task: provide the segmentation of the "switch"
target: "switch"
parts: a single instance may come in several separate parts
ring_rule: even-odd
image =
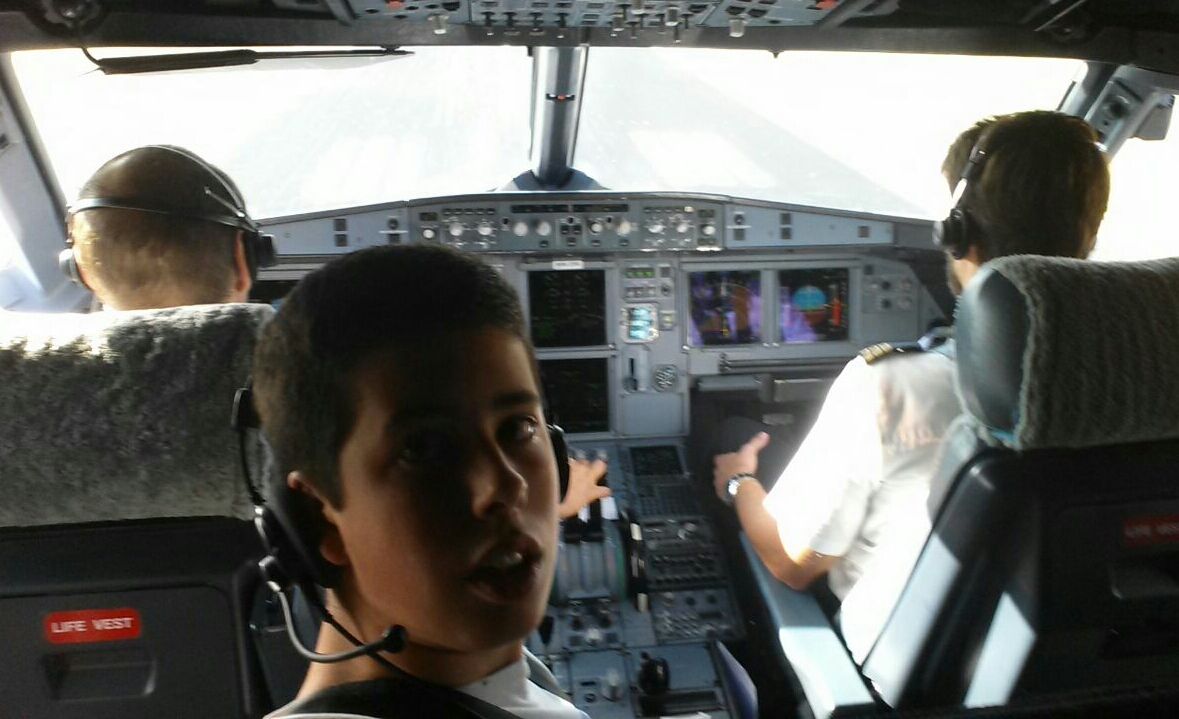
[[[616,668],[610,667],[606,672],[603,678],[602,685],[602,692],[604,697],[609,701],[615,702],[620,700],[622,695],[622,677],[620,672]]]

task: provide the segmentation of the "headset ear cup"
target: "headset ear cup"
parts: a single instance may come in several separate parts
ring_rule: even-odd
[[[256,261],[256,268],[270,267],[275,265],[277,261],[277,253],[273,235],[260,233],[255,233],[254,237]]]
[[[271,557],[292,586],[313,584],[323,587],[333,587],[338,580],[339,568],[327,561],[318,549],[325,528],[319,504],[308,495],[282,484],[273,488],[265,506],[261,509],[256,523]]]
[[[251,281],[256,281],[259,268],[273,266],[276,262],[276,251],[272,235],[262,234],[260,232],[242,229],[241,234],[241,239]]]
[[[971,242],[971,220],[967,211],[955,206],[945,219],[934,223],[933,230],[933,243],[948,252],[956,259],[963,259],[969,250]]]
[[[567,446],[563,430],[558,425],[548,424],[548,430],[558,471],[559,489],[559,498],[563,499],[568,489],[570,471]]]
[[[62,273],[66,278],[79,285],[87,287],[81,275],[73,248],[66,248],[59,253],[58,258],[59,267]]]

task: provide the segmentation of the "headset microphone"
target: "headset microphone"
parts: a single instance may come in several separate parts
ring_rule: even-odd
[[[379,656],[379,652],[397,653],[405,647],[407,636],[405,628],[399,624],[388,628],[378,640],[361,644],[356,637],[335,622],[334,618],[327,621],[348,640],[356,645],[354,649],[330,654],[321,653],[305,646],[295,629],[289,600],[285,592],[275,585],[270,585],[281,606],[287,632],[293,646],[299,654],[310,661],[320,663],[336,663],[346,661],[366,654],[383,664],[388,665],[388,662]]]

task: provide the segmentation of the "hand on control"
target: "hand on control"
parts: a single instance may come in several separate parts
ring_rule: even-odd
[[[559,518],[574,517],[582,507],[602,498],[610,496],[612,490],[598,484],[606,474],[607,464],[603,458],[592,459],[569,459],[570,469],[568,489],[558,508]]]
[[[714,488],[718,497],[724,500],[728,480],[738,474],[745,473],[756,475],[758,466],[758,453],[768,445],[770,438],[766,432],[759,432],[735,452],[717,455],[714,458]]]

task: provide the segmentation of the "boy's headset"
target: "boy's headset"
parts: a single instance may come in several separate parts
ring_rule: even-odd
[[[67,207],[67,218],[90,209],[105,208],[129,210],[209,222],[235,228],[241,231],[244,253],[251,280],[256,280],[258,268],[273,266],[276,261],[276,252],[272,235],[262,233],[260,227],[246,212],[244,199],[225,174],[193,153],[178,147],[166,145],[151,145],[145,147],[171,152],[190,161],[216,179],[218,188],[203,187],[203,193],[226,209],[227,213],[201,213],[135,198],[109,197],[104,196],[79,199]],[[87,286],[79,270],[73,247],[73,239],[71,235],[67,239],[67,248],[59,253],[59,266],[66,277],[80,285]]]
[[[248,492],[254,505],[256,526],[267,553],[257,564],[263,579],[279,600],[290,637],[297,651],[308,660],[323,663],[335,663],[367,654],[387,668],[399,672],[378,653],[384,651],[395,653],[405,647],[406,629],[400,625],[392,625],[375,641],[364,643],[339,624],[324,605],[315,587],[332,588],[339,580],[338,567],[326,560],[318,549],[325,529],[319,506],[311,497],[288,486],[285,481],[264,481],[265,498],[250,479],[246,430],[260,430],[260,421],[253,402],[252,383],[236,391],[231,424],[239,435],[239,454]],[[354,649],[333,654],[318,653],[304,646],[293,626],[287,591],[299,588],[320,617],[354,645]],[[562,428],[549,424],[548,429],[557,465],[561,497],[566,492],[569,480],[568,452]]]
[[[969,184],[980,176],[989,153],[986,141],[990,133],[983,133],[972,148],[952,194],[953,205],[946,218],[934,223],[932,231],[934,244],[948,252],[956,259],[964,258],[972,245],[977,239],[980,231],[977,220],[973,217],[970,210],[961,204]]]

